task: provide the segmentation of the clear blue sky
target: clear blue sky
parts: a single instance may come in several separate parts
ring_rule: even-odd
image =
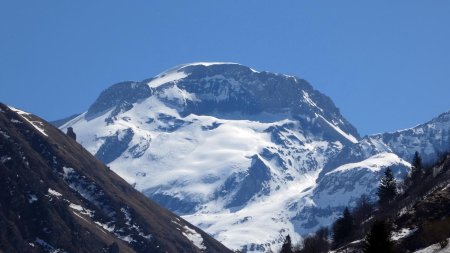
[[[296,75],[307,80],[316,88],[332,98],[347,119],[355,125],[362,135],[405,128],[424,122],[441,113],[450,110],[450,0],[358,1],[335,0],[287,1],[243,0],[213,1],[209,0],[179,1],[164,0],[158,1],[66,0],[12,1],[2,0],[0,4],[0,101],[25,109],[49,120],[53,120],[86,110],[102,90],[114,83],[126,80],[142,80],[178,64],[199,61],[229,61],[241,63],[256,69]]]

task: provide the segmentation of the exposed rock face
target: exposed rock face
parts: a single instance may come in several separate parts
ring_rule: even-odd
[[[31,114],[0,104],[0,252],[7,252],[199,252],[231,252],[221,244],[199,229],[154,203],[136,190],[96,159],[78,143],[45,121]]]
[[[67,132],[66,134],[71,138],[74,140],[76,140],[76,135],[72,127],[68,127],[70,128],[67,128]]]

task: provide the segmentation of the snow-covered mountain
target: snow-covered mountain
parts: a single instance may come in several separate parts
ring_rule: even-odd
[[[390,134],[370,136],[361,139],[357,131],[341,114],[330,98],[316,90],[304,80],[291,76],[258,71],[235,63],[194,63],[179,66],[144,81],[118,83],[105,90],[87,111],[61,126],[62,131],[73,126],[80,143],[138,190],[206,231],[230,248],[261,252],[279,244],[288,232],[298,241],[301,234],[310,232],[322,225],[328,225],[346,205],[354,203],[361,194],[373,194],[384,168],[391,166],[400,178],[409,170],[409,153],[418,145],[428,149],[426,144],[431,130],[439,132],[448,131],[448,124],[424,125],[422,133],[412,130]],[[409,131],[417,135],[409,137]]]

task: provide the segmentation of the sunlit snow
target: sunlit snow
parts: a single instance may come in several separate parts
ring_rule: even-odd
[[[49,137],[43,128],[43,123],[39,121],[33,121],[29,119],[30,115],[29,113],[23,111],[18,109],[11,106],[9,106],[10,109],[14,111],[18,114],[25,120],[29,123],[37,130],[43,135]]]

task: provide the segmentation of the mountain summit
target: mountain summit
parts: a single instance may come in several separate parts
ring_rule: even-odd
[[[386,167],[390,166],[397,177],[402,177],[408,172],[410,165],[389,148],[368,153],[372,144],[366,139],[361,139],[357,131],[341,114],[330,98],[316,90],[306,81],[293,76],[258,71],[242,65],[233,63],[192,63],[178,66],[149,79],[137,82],[133,81],[118,83],[103,91],[87,111],[65,123],[61,129],[73,128],[80,143],[139,191],[203,229],[230,248],[246,251],[264,251],[282,242],[287,233],[299,241],[300,236],[313,231],[321,225],[329,225],[345,206],[354,204],[361,194],[374,194],[380,177]]]
[[[139,82],[125,82],[114,85],[103,92],[89,109],[85,116],[89,118],[114,108],[110,114],[111,118],[122,112],[130,110],[137,101],[152,97],[158,97],[161,102],[174,109],[183,117],[191,114],[200,115],[226,115],[233,117],[260,116],[260,120],[270,120],[270,115],[300,120],[314,121],[323,128],[324,133],[335,136],[334,132],[352,142],[357,142],[359,135],[356,130],[340,113],[330,98],[315,90],[304,80],[291,76],[256,71],[248,67],[233,63],[192,63],[179,66],[162,73],[153,78]],[[326,128],[332,127],[331,131]]]

